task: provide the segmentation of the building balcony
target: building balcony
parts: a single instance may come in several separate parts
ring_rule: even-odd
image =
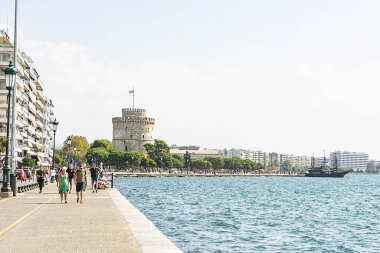
[[[37,99],[36,102],[37,107],[39,108],[43,108],[44,107],[42,101],[39,99]]]
[[[42,112],[38,109],[37,110],[37,115],[43,119],[44,117]]]

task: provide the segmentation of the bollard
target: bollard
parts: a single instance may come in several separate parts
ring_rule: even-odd
[[[111,176],[111,188],[113,188],[114,184],[114,173],[112,173]]]

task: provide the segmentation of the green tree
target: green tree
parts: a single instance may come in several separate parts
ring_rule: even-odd
[[[182,161],[184,159],[182,157],[176,154],[173,154],[172,157],[178,160]]]
[[[379,171],[377,167],[376,169],[375,161],[371,160],[367,163],[367,165],[366,172],[369,173],[377,173],[375,174],[379,173]]]
[[[110,149],[112,148],[112,144],[111,141],[110,141],[106,139],[100,139],[96,140],[92,143],[90,147],[91,149],[94,148],[103,147],[105,149]]]
[[[150,143],[144,145],[145,150],[148,155],[148,157],[156,162],[159,167],[164,168],[172,168],[173,164],[172,157],[170,153],[170,149],[168,145],[162,140],[155,139],[154,144],[150,144]]]
[[[125,166],[126,158],[125,152],[117,149],[111,149],[109,152],[109,165],[111,166],[115,166],[117,170],[118,169],[122,168]]]
[[[88,162],[90,163],[94,162],[97,164],[103,163],[104,164],[109,164],[109,161],[110,151],[102,146],[97,147],[88,149],[86,154],[85,156]]]
[[[60,149],[56,149],[54,154],[55,160],[55,166],[60,167],[64,165],[64,161],[61,155],[61,151]]]
[[[139,164],[143,167],[145,168],[143,169],[149,168],[147,167],[153,168],[157,166],[157,163],[153,160],[149,158],[145,157],[144,156],[141,160],[141,164]]]
[[[233,167],[232,169],[235,171],[240,171],[243,167],[243,159],[239,157],[232,157]]]
[[[6,151],[7,140],[6,137],[2,136],[0,136],[0,153],[5,153]]]
[[[142,159],[144,156],[144,155],[136,151],[129,151],[125,153],[125,165],[129,167],[133,167],[140,166]]]
[[[71,145],[68,145],[68,138],[64,141],[63,150],[64,154],[69,154],[71,158],[73,158],[78,162],[83,162],[87,161],[85,156],[90,146],[88,143],[87,138],[83,136],[72,135],[71,138]],[[75,145],[79,151],[79,152],[74,151],[74,149]]]
[[[290,161],[287,160],[283,162],[281,166],[281,171],[286,172],[290,171],[291,167],[291,165]]]
[[[36,160],[29,157],[24,157],[22,160],[22,166],[25,167],[34,167],[36,164]]]
[[[181,159],[174,158],[174,157],[173,155],[172,160],[173,168],[184,168],[185,166],[184,162],[181,161]]]
[[[234,168],[233,160],[230,158],[224,158],[223,161],[224,167],[222,167],[226,170],[233,170]]]
[[[248,172],[253,170],[254,168],[254,162],[252,160],[246,159],[244,160],[243,161],[243,168],[242,168],[245,173],[249,173]]]
[[[205,159],[205,160],[211,163],[212,167],[212,169],[217,170],[219,170],[223,169],[224,165],[224,161],[223,158],[219,157],[208,157],[206,158]]]

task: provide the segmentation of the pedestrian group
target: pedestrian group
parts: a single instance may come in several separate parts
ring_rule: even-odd
[[[77,203],[83,204],[83,192],[85,191],[87,184],[87,172],[85,164],[81,164],[74,170],[70,163],[67,168],[63,167],[59,169],[56,175],[56,179],[58,190],[60,197],[61,203],[67,203],[67,195],[72,193],[72,189],[74,183],[77,197]],[[91,188],[93,193],[97,193],[98,187],[98,179],[100,170],[94,162],[89,170],[91,178]],[[41,167],[36,173],[38,185],[39,185],[40,193],[42,193],[42,189],[44,186],[44,182],[47,181],[46,174],[47,174]]]

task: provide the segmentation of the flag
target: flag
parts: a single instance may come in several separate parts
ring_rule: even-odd
[[[129,90],[129,94],[134,94],[134,88],[133,90]]]
[[[66,163],[70,162],[70,157],[68,155],[66,158]]]

